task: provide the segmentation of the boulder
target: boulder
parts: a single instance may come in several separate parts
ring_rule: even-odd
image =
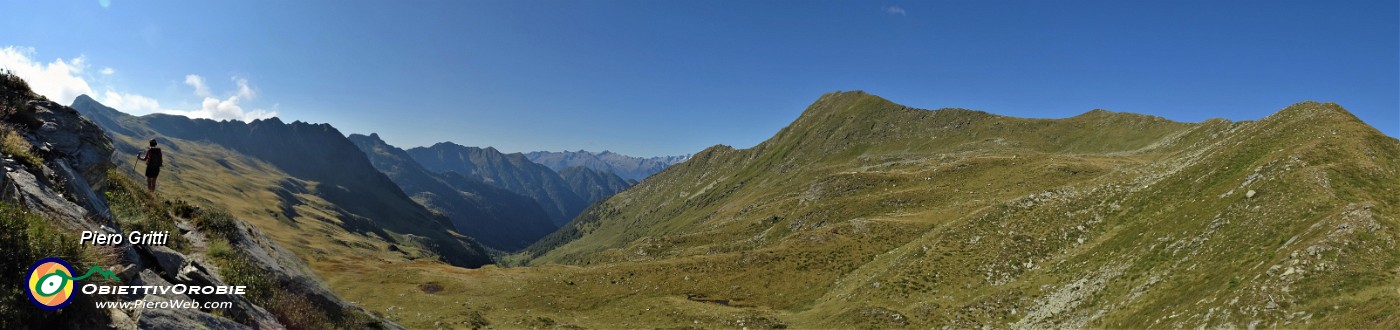
[[[113,308],[107,310],[112,321],[110,326],[115,329],[137,329],[137,324],[128,314],[119,309]]]
[[[135,276],[130,279],[128,285],[137,286],[171,286],[172,284],[159,276],[149,269],[147,269],[140,272]],[[187,301],[193,300],[189,296],[184,294],[167,293],[158,295],[158,296],[172,300]],[[131,301],[139,298],[145,294],[133,294],[122,297],[123,301]],[[124,278],[124,280],[129,280]]]
[[[188,264],[190,262],[188,258],[182,254],[167,247],[161,246],[141,246],[141,247],[156,263],[159,268],[168,279],[174,280]]]
[[[36,140],[45,142],[50,149],[50,154],[46,159],[62,158],[68,160],[70,164],[89,184],[100,187],[105,185],[106,171],[114,166],[109,160],[115,149],[111,141],[97,125],[81,115],[75,109],[47,100],[33,100],[28,103],[34,111],[34,116],[40,123],[41,128],[33,132]]]
[[[203,312],[197,309],[145,309],[140,311],[137,322],[137,328],[142,329],[189,329],[193,328],[208,329],[251,329],[246,326],[227,319]],[[149,301],[161,301],[166,299],[148,295],[144,300]]]
[[[85,208],[63,198],[63,194],[53,188],[52,184],[42,177],[37,176],[27,171],[20,170],[6,172],[0,175],[0,200],[21,205],[30,210],[50,215],[59,220],[67,222],[68,228],[90,228],[92,223],[85,221],[89,213]]]
[[[254,304],[243,295],[198,295],[200,302],[207,301],[232,302],[232,307],[221,311],[225,315],[246,324],[256,324],[258,328],[282,328],[275,316],[261,307]],[[176,278],[176,282],[188,285],[209,286],[244,285],[240,283],[226,283],[213,276],[203,264],[196,260],[190,260]]]
[[[53,161],[53,165],[58,175],[64,178],[64,188],[79,205],[84,207],[91,214],[106,222],[110,222],[113,218],[111,213],[103,198],[99,198],[93,188],[88,184],[88,180],[69,165],[67,160],[61,158]]]

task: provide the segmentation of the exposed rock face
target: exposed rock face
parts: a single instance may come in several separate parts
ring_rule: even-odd
[[[40,129],[33,132],[36,147],[50,159],[61,159],[65,161],[92,185],[102,186],[106,178],[106,171],[112,167],[109,158],[113,151],[112,142],[96,124],[81,115],[73,108],[45,100],[39,100],[28,103],[33,107],[36,119],[41,123]]]
[[[247,326],[206,313],[191,309],[143,309],[138,312],[139,320],[135,328],[144,329],[188,329],[193,325],[199,325],[203,328],[210,329],[252,329]],[[157,296],[148,296],[145,301],[161,301],[167,299]]]
[[[95,194],[92,188],[105,186],[106,171],[112,167],[108,159],[113,150],[112,143],[98,127],[71,108],[46,100],[30,100],[14,115],[5,119],[9,124],[19,127],[38,127],[24,132],[22,136],[33,147],[32,152],[43,159],[43,165],[36,168],[21,164],[9,155],[0,161],[5,173],[0,178],[0,200],[22,205],[68,221],[70,226],[77,225],[89,216],[109,222],[111,215],[104,200]]]

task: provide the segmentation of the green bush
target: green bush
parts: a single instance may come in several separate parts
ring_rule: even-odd
[[[16,75],[8,71],[4,71],[0,73],[0,119],[4,119],[23,106],[26,101],[39,98],[39,96],[32,92],[28,83]]]
[[[0,203],[0,283],[5,283],[0,288],[0,329],[23,328],[52,321],[53,314],[31,306],[22,286],[12,284],[26,282],[29,268],[33,263],[42,258],[55,257],[68,261],[80,272],[93,265],[107,266],[112,263],[114,257],[100,253],[93,248],[77,244],[77,239],[71,234],[58,228],[47,218],[40,215],[12,205]]]

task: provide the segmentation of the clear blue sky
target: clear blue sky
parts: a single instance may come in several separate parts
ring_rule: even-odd
[[[0,5],[0,44],[51,70],[59,59],[95,93],[116,95],[149,111],[237,108],[248,117],[275,112],[281,119],[331,123],[346,133],[378,133],[395,146],[412,147],[447,140],[509,151],[603,149],[642,156],[692,153],[714,144],[749,147],[776,133],[822,93],[838,90],[864,90],[906,105],[924,108],[962,107],[1021,117],[1068,117],[1096,108],[1158,115],[1181,121],[1258,119],[1302,99],[1338,102],[1390,136],[1400,135],[1400,9],[1395,1],[749,1],[397,1],[369,2],[163,1],[151,3],[111,0],[105,8],[100,1],[7,1]],[[206,90],[198,92],[188,76],[196,74]]]

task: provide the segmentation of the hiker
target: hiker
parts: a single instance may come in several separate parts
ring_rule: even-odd
[[[156,187],[156,181],[163,163],[163,159],[161,149],[157,145],[157,141],[153,138],[149,143],[150,147],[146,152],[138,155],[137,159],[143,161],[147,162],[146,170],[145,174],[147,178],[148,191],[154,192]]]

